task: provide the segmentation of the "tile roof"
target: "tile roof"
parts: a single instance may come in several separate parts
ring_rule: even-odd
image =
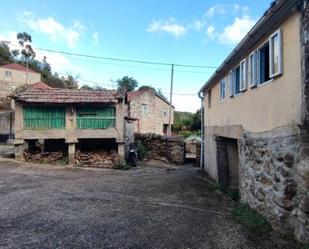
[[[20,93],[12,97],[17,101],[31,103],[117,103],[119,98],[121,98],[115,90],[103,90],[99,91],[91,90],[83,90],[61,89],[57,88],[45,89],[37,89],[29,88],[25,91]]]
[[[22,71],[27,72],[27,67],[24,66],[16,63],[12,63],[10,64],[9,64],[1,66],[1,68],[4,68],[18,71]],[[30,68],[28,68],[28,72],[35,73],[39,73]]]
[[[46,89],[44,90],[49,89],[54,89],[45,83],[43,82],[37,82],[35,83],[30,85],[30,88],[33,89],[42,89],[40,90]]]

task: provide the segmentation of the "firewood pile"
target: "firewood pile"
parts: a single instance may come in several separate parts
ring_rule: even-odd
[[[24,157],[26,161],[33,162],[43,162],[53,164],[53,163],[57,163],[58,161],[62,161],[65,159],[66,155],[62,151],[54,152],[35,152],[35,153],[28,150],[25,150],[24,153]]]
[[[75,155],[76,165],[88,167],[93,167],[112,168],[116,163],[118,158],[117,153],[117,152],[113,150],[109,151],[102,150],[94,151],[88,151],[88,152],[77,150]]]

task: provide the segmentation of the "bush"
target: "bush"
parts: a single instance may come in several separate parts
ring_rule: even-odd
[[[143,159],[147,158],[147,157],[149,153],[149,149],[141,142],[143,141],[139,141],[139,140],[135,142],[135,146],[137,147],[138,158],[139,160],[143,160]]]

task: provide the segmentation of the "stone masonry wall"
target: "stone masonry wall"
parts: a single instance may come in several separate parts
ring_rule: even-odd
[[[294,234],[299,241],[308,242],[309,238],[309,181],[308,160],[301,157],[302,146],[301,137],[301,130],[297,127],[286,127],[268,133],[258,134],[253,134],[245,133],[239,141],[240,151],[240,187],[241,199],[259,212],[266,216],[274,229],[289,234]]]
[[[146,147],[149,152],[148,159],[160,160],[164,162],[178,165],[183,164],[184,160],[184,148],[185,144],[183,139],[179,137],[167,137],[155,134],[147,133],[149,134],[135,134],[135,141],[139,141]]]

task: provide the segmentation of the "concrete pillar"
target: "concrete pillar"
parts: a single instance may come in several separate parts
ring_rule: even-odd
[[[118,159],[120,164],[123,165],[125,164],[125,144],[123,143],[118,143]]]
[[[68,145],[68,154],[69,164],[74,165],[75,163],[75,149],[76,151],[75,143],[71,143],[69,144]]]

